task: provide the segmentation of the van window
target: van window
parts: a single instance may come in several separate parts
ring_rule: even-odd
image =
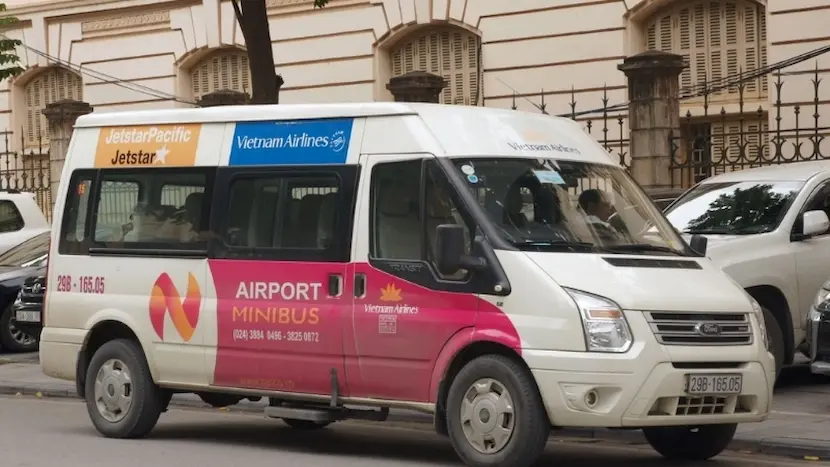
[[[0,233],[16,232],[24,228],[24,221],[19,211],[13,201],[5,200],[0,201]]]
[[[206,249],[208,233],[208,220],[209,204],[206,200],[206,191],[211,183],[215,169],[152,168],[136,170],[113,169],[101,171],[97,200],[93,239],[97,247],[106,248],[195,250]]]
[[[80,170],[73,173],[67,195],[64,209],[60,240],[58,246],[60,254],[73,255],[86,254],[83,244],[86,237],[86,225],[96,170]]]
[[[304,176],[293,174],[281,173],[258,176],[245,174],[234,177],[230,185],[228,209],[222,236],[225,250],[220,256],[231,258],[251,258],[280,260],[348,261],[342,251],[337,251],[335,232],[338,210],[341,203],[341,189],[339,177],[335,174],[319,176]]]

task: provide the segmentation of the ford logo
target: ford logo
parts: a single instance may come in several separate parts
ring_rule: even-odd
[[[701,322],[703,323],[698,323],[695,327],[696,332],[700,335],[704,337],[713,337],[720,336],[722,332],[721,326],[715,323],[711,323]]]

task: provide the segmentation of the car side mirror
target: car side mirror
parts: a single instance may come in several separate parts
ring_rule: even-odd
[[[436,227],[436,265],[442,274],[450,275],[455,273],[462,269],[481,269],[486,267],[486,261],[482,258],[469,256],[465,252],[466,241],[464,233],[464,227],[457,224],[443,224]]]
[[[691,237],[689,245],[691,249],[695,253],[701,257],[705,257],[706,255],[708,244],[708,238],[702,235],[696,234]]]
[[[830,220],[824,210],[812,210],[804,213],[802,219],[802,237],[807,238],[827,232],[830,227]]]

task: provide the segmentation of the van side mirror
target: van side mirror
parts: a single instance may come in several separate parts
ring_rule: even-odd
[[[439,271],[443,274],[451,275],[457,272],[461,269],[469,269],[471,270],[482,269],[486,267],[486,261],[482,258],[465,255],[466,243],[463,226],[456,224],[442,224],[437,227],[436,232],[436,256],[435,260]]]
[[[691,236],[690,243],[690,247],[693,251],[701,257],[705,257],[706,255],[708,244],[708,238],[702,235],[696,234]]]
[[[807,238],[827,232],[830,227],[830,220],[824,210],[812,210],[804,213],[802,219],[802,238]]]

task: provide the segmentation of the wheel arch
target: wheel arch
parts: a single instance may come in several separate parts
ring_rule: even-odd
[[[142,350],[148,363],[152,362],[147,352],[147,346],[142,342],[134,328],[123,320],[116,318],[107,318],[96,322],[90,326],[79,352],[76,365],[76,390],[79,397],[84,398],[86,374],[92,357],[99,348],[106,343],[116,339],[134,340]],[[148,364],[152,378],[157,379],[154,365]]]
[[[794,328],[791,309],[785,295],[779,288],[769,285],[759,285],[745,288],[745,290],[762,306],[770,311],[773,315],[784,336],[785,344],[785,355],[784,364],[791,364],[795,356]]]

